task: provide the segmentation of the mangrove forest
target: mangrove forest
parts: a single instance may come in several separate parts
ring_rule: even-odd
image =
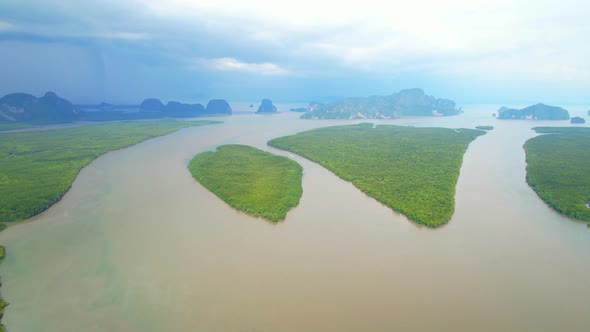
[[[367,123],[363,124],[320,128],[285,137],[277,138],[267,142],[270,146],[296,153],[322,165],[343,179],[352,182],[357,188],[391,208],[405,215],[414,222],[432,227],[436,227],[448,222],[454,211],[454,194],[464,153],[471,142],[486,131],[471,129],[421,128],[385,125],[375,126]]]
[[[250,146],[240,145],[222,145],[215,151],[209,151],[198,154],[190,162],[188,167],[193,177],[209,190],[231,206],[239,210],[255,216],[259,216],[271,221],[277,221],[285,219],[287,213],[292,207],[297,206],[302,195],[302,167],[296,162],[286,157],[277,156]]]
[[[590,128],[580,127],[573,128],[569,127],[535,127],[534,130],[538,133],[545,134],[530,139],[523,145],[526,152],[527,171],[526,180],[530,187],[536,192],[539,197],[555,210],[571,218],[590,221]]]
[[[58,201],[68,191],[79,171],[97,157],[109,151],[133,145],[150,138],[167,134],[187,127],[219,123],[215,121],[179,121],[168,119],[159,121],[125,122],[81,126],[68,128],[8,133],[0,133],[0,205],[0,222],[6,222],[23,220],[42,212]]]

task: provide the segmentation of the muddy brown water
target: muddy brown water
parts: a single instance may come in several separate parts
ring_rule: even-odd
[[[590,231],[584,224],[564,218],[547,207],[526,184],[523,142],[535,135],[529,128],[554,122],[497,121],[489,117],[493,109],[482,108],[472,113],[450,118],[410,118],[379,123],[453,127],[471,127],[490,124],[497,128],[473,142],[465,155],[456,193],[456,212],[448,225],[436,229],[420,228],[316,164],[292,154],[266,147],[266,140],[320,126],[351,123],[344,121],[303,121],[294,112],[268,116],[242,114],[223,119],[223,125],[190,128],[102,156],[81,171],[72,188],[58,204],[29,222],[18,224],[0,233],[0,242],[7,247],[8,256],[0,268],[3,297],[10,302],[2,322],[12,331],[454,331],[590,331]],[[300,205],[290,212],[285,221],[274,224],[235,211],[194,181],[185,166],[194,154],[227,143],[247,144],[293,158],[304,167],[303,196]]]

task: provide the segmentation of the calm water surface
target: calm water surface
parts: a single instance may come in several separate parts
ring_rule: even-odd
[[[316,127],[350,123],[343,121],[302,121],[295,112],[268,116],[243,114],[224,119],[223,125],[190,128],[103,156],[84,169],[62,201],[30,222],[20,224],[0,233],[0,242],[7,246],[8,255],[0,269],[3,297],[10,302],[3,321],[13,331],[584,331],[590,330],[590,232],[585,225],[560,216],[545,206],[525,182],[524,141],[535,135],[529,128],[536,125],[569,125],[565,122],[502,122],[489,117],[496,107],[467,108],[462,116],[443,118],[409,118],[381,123],[426,126],[469,127],[492,124],[497,128],[473,142],[466,153],[457,188],[456,212],[449,224],[438,229],[420,228],[319,166],[293,154],[265,147],[268,139]],[[193,180],[185,165],[197,153],[227,143],[248,144],[296,159],[304,168],[304,192],[300,205],[288,214],[286,221],[274,224],[236,212]]]

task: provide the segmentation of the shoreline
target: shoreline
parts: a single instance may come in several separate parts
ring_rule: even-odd
[[[188,128],[206,125],[220,124],[224,122],[219,121],[209,120],[194,120],[202,122],[208,121],[212,123],[197,123],[191,126],[184,127],[167,133],[151,137],[146,138],[140,141],[124,146],[115,149],[109,150],[99,154],[90,160],[88,162],[78,169],[73,179],[69,185],[59,197],[56,201],[52,202],[50,205],[43,209],[39,212],[24,219],[11,221],[0,221],[0,224],[6,225],[6,228],[14,226],[10,224],[18,224],[33,221],[34,218],[40,215],[62,200],[65,195],[69,192],[73,184],[79,175],[82,170],[89,165],[98,158],[108,153],[125,149],[129,148],[152,139],[165,136],[179,131]],[[69,128],[75,128],[73,127],[64,127],[64,129]],[[116,121],[112,123],[118,123],[122,121]]]

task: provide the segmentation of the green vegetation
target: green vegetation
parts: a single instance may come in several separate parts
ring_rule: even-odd
[[[150,138],[167,134],[186,127],[219,123],[214,121],[186,121],[165,120],[161,121],[153,121],[114,123],[59,129],[0,134],[0,205],[0,222],[24,220],[43,211],[59,200],[67,192],[79,171],[97,157],[109,151],[133,145]]]
[[[432,227],[436,227],[447,222],[454,212],[454,195],[463,156],[470,142],[486,132],[472,129],[419,128],[384,125],[373,128],[372,124],[355,125],[321,128],[271,140],[268,144],[274,147],[294,152],[320,164],[330,170],[343,179],[351,182],[362,191],[395,210],[404,214],[413,221]]]
[[[239,145],[225,145],[217,148],[215,152],[206,152],[196,155],[189,164],[189,169],[195,179],[212,192],[231,206],[241,211],[273,221],[283,220],[290,209],[298,204],[302,193],[302,166],[288,158],[274,155],[249,146]]]
[[[474,127],[477,129],[489,131],[494,129],[494,127],[492,126],[483,125],[479,126]]]
[[[527,141],[523,146],[526,152],[527,172],[526,180],[539,197],[555,210],[571,218],[590,221],[590,209],[586,204],[590,204],[590,128],[550,127],[538,127],[533,129],[538,133],[549,134],[535,137]]]

